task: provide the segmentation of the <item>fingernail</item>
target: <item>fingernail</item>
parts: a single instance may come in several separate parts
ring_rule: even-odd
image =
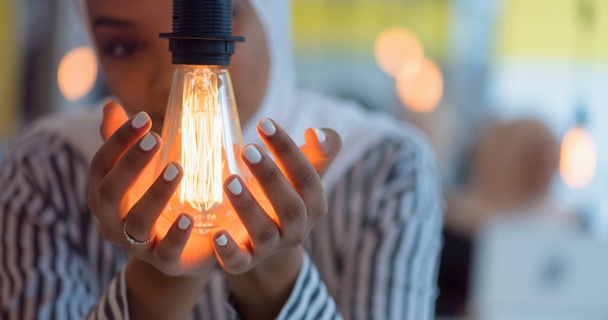
[[[113,104],[114,102],[110,100],[111,101],[107,101],[104,105],[103,108],[104,112],[105,112],[109,105]]]
[[[133,118],[132,124],[134,128],[139,129],[141,128],[148,123],[150,119],[148,115],[144,112],[143,111],[139,113],[138,113],[134,119]]]
[[[265,118],[259,121],[259,126],[262,131],[265,135],[269,136],[273,135],[276,131],[276,129],[273,123],[267,118]]]
[[[186,230],[189,226],[191,223],[190,219],[186,216],[182,215],[179,220],[178,223],[178,225],[179,229],[184,230]]]
[[[262,157],[261,153],[258,150],[254,145],[250,145],[245,148],[244,153],[245,158],[250,162],[250,163],[255,164],[261,161]]]
[[[223,247],[224,246],[228,243],[228,239],[227,239],[226,235],[223,234],[215,240],[218,245]]]
[[[163,178],[167,181],[172,181],[176,177],[179,172],[176,166],[172,163],[170,163],[167,167],[164,173]]]
[[[318,129],[314,129],[314,131],[317,137],[317,140],[321,143],[325,142],[326,140],[326,136],[324,132],[322,130]]]
[[[237,178],[234,178],[228,185],[227,187],[232,194],[237,195],[241,194],[242,190],[242,186],[240,182]]]
[[[147,133],[143,139],[140,144],[141,149],[145,151],[148,151],[152,149],[156,144],[156,140],[154,136],[150,133]]]

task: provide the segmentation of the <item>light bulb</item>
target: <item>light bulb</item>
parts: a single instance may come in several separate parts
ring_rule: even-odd
[[[227,69],[235,49],[235,42],[244,40],[244,38],[232,36],[232,0],[173,0],[173,32],[160,35],[169,39],[169,48],[172,53],[172,61],[176,68],[163,126],[162,137],[164,144],[157,167],[157,175],[171,162],[179,163],[183,170],[182,180],[163,213],[164,219],[159,219],[160,231],[166,231],[181,213],[188,213],[193,216],[195,231],[203,235],[215,228],[225,228],[238,223],[238,218],[223,191],[223,183],[229,175],[239,175],[247,185],[251,178],[240,156],[243,143],[230,75]]]
[[[227,223],[233,210],[225,196],[223,189],[223,182],[230,175],[236,174],[248,181],[248,172],[240,157],[240,151],[243,145],[239,121],[229,72],[226,68],[218,66],[180,65],[176,68],[162,133],[162,139],[165,143],[160,155],[158,170],[162,170],[170,161],[182,165],[183,175],[181,182],[163,214],[169,221],[174,221],[178,215],[184,212],[190,213],[194,218],[194,224],[198,232],[203,234],[219,225]]]

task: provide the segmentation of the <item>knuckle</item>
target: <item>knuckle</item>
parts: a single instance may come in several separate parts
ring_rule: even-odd
[[[293,246],[299,246],[304,244],[307,238],[307,234],[305,234],[301,232],[300,232],[298,233],[297,233],[291,237],[291,242]]]
[[[249,266],[248,260],[243,258],[244,259],[239,259],[225,263],[225,265],[229,272],[233,274],[242,274],[248,271],[248,264]]]
[[[222,249],[221,255],[223,260],[226,261],[234,260],[234,256],[235,257],[237,253],[237,249],[235,248],[227,248],[223,250]]]
[[[131,139],[131,136],[124,128],[120,128],[112,135],[115,141],[119,144],[124,146],[129,144]]]
[[[277,152],[281,153],[288,152],[292,149],[293,145],[291,140],[289,137],[285,136],[276,140],[274,148]]]
[[[296,179],[299,190],[310,192],[316,192],[320,187],[319,178],[316,170],[312,167],[304,166],[298,170],[297,169],[296,175]]]
[[[323,196],[319,199],[318,200],[313,202],[313,209],[312,207],[311,212],[309,215],[310,216],[315,220],[313,221],[317,221],[321,219],[327,215],[329,208],[326,196],[323,193]]]
[[[271,168],[273,169],[266,170],[260,175],[259,180],[262,182],[271,182],[277,179],[279,171],[275,168]]]
[[[279,237],[278,238],[279,233],[277,228],[273,226],[268,226],[260,232],[255,236],[254,241],[258,247],[266,248],[270,248],[275,246],[278,241]]]
[[[102,155],[98,151],[94,156],[91,162],[90,167],[90,172],[91,174],[98,173],[105,174],[106,172],[106,167],[104,164],[105,162]]]
[[[128,229],[129,234],[131,235],[135,235],[142,234],[146,233],[146,225],[141,217],[137,215],[135,215],[131,214],[127,216],[126,222]]]
[[[109,186],[107,182],[102,182],[99,187],[98,191],[99,199],[103,202],[113,203],[115,200],[115,196],[113,192],[112,193],[112,188]]]
[[[158,248],[158,249],[154,251],[154,257],[157,263],[161,264],[159,265],[167,266],[171,265],[175,262],[176,258],[170,251],[171,250],[165,250],[161,248]]]
[[[183,238],[178,236],[172,231],[171,231],[165,236],[165,240],[171,248],[175,248],[176,252],[178,247],[179,248],[180,248],[184,246],[184,240]]]
[[[233,204],[236,210],[238,210],[240,212],[251,212],[256,209],[256,205],[253,199],[248,199],[246,200],[238,201],[237,203]]]
[[[140,158],[132,152],[128,152],[121,160],[121,162],[125,168],[130,169],[136,168],[139,166],[140,162]]]
[[[306,208],[302,199],[296,198],[286,203],[282,212],[282,218],[285,222],[293,224],[301,222],[305,218],[306,212]]]
[[[157,182],[158,183],[154,183],[148,191],[149,197],[151,199],[163,199],[167,197],[168,193],[166,186],[162,184]]]

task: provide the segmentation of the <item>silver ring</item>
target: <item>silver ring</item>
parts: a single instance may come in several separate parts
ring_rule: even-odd
[[[123,225],[123,231],[126,238],[129,243],[135,245],[144,245],[150,243],[155,237],[155,235],[150,238],[150,239],[143,241],[139,241],[129,235],[126,229],[126,220],[125,223]]]

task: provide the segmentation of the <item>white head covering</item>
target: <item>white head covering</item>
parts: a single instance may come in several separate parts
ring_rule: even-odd
[[[270,49],[271,65],[269,84],[264,101],[250,122],[243,127],[244,139],[246,143],[253,142],[262,143],[256,132],[257,119],[266,117],[275,119],[291,136],[300,145],[304,143],[304,131],[310,127],[335,129],[343,139],[343,148],[324,177],[324,183],[327,189],[333,186],[360,157],[375,144],[388,135],[407,136],[411,139],[419,140],[422,136],[409,126],[391,118],[363,110],[361,106],[351,102],[328,98],[318,94],[298,92],[296,88],[294,55],[292,49],[291,9],[290,0],[249,0],[261,20],[265,30]]]
[[[255,131],[256,119],[267,117],[275,119],[279,121],[288,117],[294,107],[296,89],[294,54],[293,56],[291,37],[291,8],[289,0],[249,0],[261,21],[265,31],[269,48],[271,62],[267,92],[261,106],[252,118],[253,120],[248,125],[243,128],[245,139],[257,136]]]

